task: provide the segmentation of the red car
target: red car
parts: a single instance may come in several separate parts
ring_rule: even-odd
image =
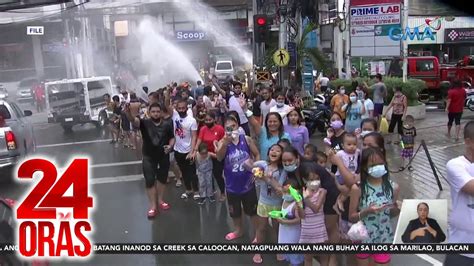
[[[0,243],[14,243],[14,220],[13,209],[16,202],[11,199],[0,198]],[[48,266],[49,263],[42,261],[32,261],[30,264],[20,260],[16,254],[0,254],[0,265],[5,266],[27,265],[36,266]]]

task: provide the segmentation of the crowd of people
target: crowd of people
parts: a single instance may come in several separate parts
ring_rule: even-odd
[[[387,113],[379,106],[387,98],[387,89],[378,75],[378,82],[373,86],[374,96],[369,95],[369,88],[364,84],[357,84],[355,90],[347,95],[344,87],[339,87],[330,104],[333,111],[324,144],[318,147],[310,143],[309,135],[302,114],[303,103],[298,91],[260,86],[251,93],[244,93],[240,82],[221,84],[214,79],[204,86],[200,81],[194,89],[187,83],[180,84],[174,83],[151,93],[145,108],[135,96],[123,91],[122,96],[105,97],[112,115],[109,120],[112,131],[112,143],[116,145],[120,140],[120,126],[126,133],[125,146],[135,149],[137,136],[141,136],[144,176],[149,203],[148,218],[154,218],[158,213],[171,207],[163,198],[170,168],[174,171],[177,188],[184,184],[184,190],[180,197],[184,200],[193,199],[200,205],[227,201],[229,215],[232,219],[234,230],[223,237],[230,242],[244,235],[243,215],[249,216],[254,233],[253,243],[393,243],[394,233],[390,220],[400,213],[399,186],[390,178],[385,145],[390,144],[379,131],[379,122]],[[407,115],[407,99],[398,87],[388,108],[393,109],[389,132],[392,133],[396,125],[400,138],[396,142],[403,142],[402,158],[412,158],[416,131],[413,117]],[[390,263],[390,254],[357,254],[345,256],[348,265],[368,265],[369,261],[382,265]],[[313,254],[279,254],[276,259],[288,261],[292,265],[312,265]],[[355,240],[348,235],[349,230],[362,221],[369,235],[364,239]],[[317,255],[321,265],[337,265],[336,255]],[[263,263],[262,254],[254,254],[253,263]],[[294,191],[303,196],[300,202],[294,195]],[[262,169],[263,175],[255,174],[255,168]],[[283,215],[273,217],[274,211]],[[213,186],[217,184],[219,192]]]
[[[149,94],[148,108],[140,114],[141,104],[135,96],[123,91],[122,97],[114,96],[109,107],[113,114],[110,120],[113,135],[112,142],[117,146],[120,126],[126,134],[125,146],[136,148],[136,135],[142,135],[143,170],[150,207],[146,215],[152,219],[159,211],[171,208],[162,198],[171,165],[177,164],[176,185],[183,179],[185,188],[182,199],[193,198],[199,204],[216,201],[213,184],[215,180],[219,188],[218,201],[227,201],[235,229],[224,237],[229,241],[241,237],[243,233],[243,214],[250,216],[255,233],[254,244],[269,241],[281,243],[314,243],[351,241],[343,238],[353,222],[365,219],[371,235],[370,243],[384,243],[393,237],[393,230],[389,229],[381,234],[376,228],[389,217],[397,214],[397,203],[398,187],[390,181],[384,155],[384,143],[377,140],[383,137],[376,132],[378,122],[369,116],[363,121],[354,110],[358,109],[361,116],[366,110],[353,100],[340,108],[341,113],[334,112],[328,134],[328,146],[318,148],[310,143],[308,134],[301,112],[303,105],[298,92],[263,87],[256,90],[250,102],[242,92],[242,84],[236,82],[222,86],[214,80],[211,86],[191,88],[186,84],[173,84]],[[303,263],[310,264],[313,255],[306,256],[290,255],[279,255],[277,259],[286,260],[295,265]],[[304,204],[296,202],[289,192],[290,186],[304,195]],[[321,265],[336,265],[335,256],[320,256]],[[252,173],[253,167],[260,162],[264,175],[258,178]],[[287,216],[269,220],[269,213],[283,210]],[[261,254],[255,254],[252,261],[262,263]],[[348,114],[347,126],[345,131],[342,112]],[[361,147],[366,147],[369,152],[361,153]],[[384,263],[389,261],[388,255],[383,255]],[[326,169],[327,164],[333,164],[332,169]],[[142,134],[128,133],[136,131]],[[265,239],[269,233],[272,237]],[[365,255],[359,259],[369,258]]]

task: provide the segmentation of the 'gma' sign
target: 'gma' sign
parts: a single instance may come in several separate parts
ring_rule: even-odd
[[[433,41],[435,40],[435,34],[431,28],[429,27],[425,27],[422,33],[418,27],[411,28],[407,26],[404,30],[400,27],[391,27],[389,30],[389,35],[390,39],[394,41],[398,41],[403,40],[404,42],[408,38],[413,41],[416,37],[416,40],[421,41],[422,41],[428,38]]]

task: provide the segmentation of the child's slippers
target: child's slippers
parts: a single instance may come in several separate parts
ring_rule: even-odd
[[[232,233],[228,233],[225,237],[226,240],[231,241],[239,238],[242,237],[238,235],[234,232],[230,232]]]
[[[255,254],[253,257],[253,262],[256,264],[260,264],[264,261],[263,260],[260,254]]]

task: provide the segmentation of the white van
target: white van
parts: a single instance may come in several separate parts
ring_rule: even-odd
[[[72,127],[77,124],[93,123],[99,127],[103,127],[106,123],[108,117],[107,106],[103,98],[104,94],[108,93],[109,95],[113,94],[111,77],[93,77],[91,78],[83,78],[55,81],[45,83],[46,107],[48,114],[48,123],[60,123],[65,131],[71,131]]]
[[[225,59],[227,60],[220,60],[216,61],[214,73],[219,80],[223,80],[227,78],[229,76],[234,77],[234,70],[232,60],[231,60]]]

